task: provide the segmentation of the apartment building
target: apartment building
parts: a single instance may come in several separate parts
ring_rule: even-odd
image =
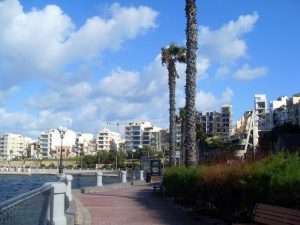
[[[224,105],[221,108],[221,112],[222,116],[221,118],[222,120],[221,124],[222,128],[221,129],[220,138],[225,141],[227,141],[231,139],[229,138],[233,135],[232,120],[232,106],[230,105]]]
[[[295,93],[292,97],[287,100],[287,123],[290,123],[296,125],[300,125],[299,109],[300,103],[300,93],[296,94]]]
[[[103,130],[99,132],[96,139],[97,141],[97,151],[108,151],[113,150],[120,151],[121,143],[123,143],[123,142],[119,133],[111,131],[108,129],[104,128]]]
[[[40,136],[38,140],[38,150],[37,148],[38,153],[38,157],[43,158],[52,158],[59,157],[60,153],[61,141],[60,132],[56,129],[50,129],[48,130],[42,131]],[[76,141],[76,134],[75,132],[71,130],[67,130],[63,139],[62,146],[63,151],[62,152],[63,155],[67,155],[67,152],[71,152],[68,155],[72,156],[72,149],[75,145]]]
[[[137,150],[137,149],[141,148],[146,145],[156,147],[154,148],[160,149],[161,147],[161,143],[160,132],[161,128],[154,126],[152,126],[150,122],[132,122],[128,124],[127,124],[125,128],[125,149],[126,151],[130,151],[133,149]]]
[[[271,127],[273,127],[277,125],[282,125],[284,122],[285,124],[287,114],[286,113],[286,108],[288,97],[286,96],[281,96],[275,100],[274,100],[270,102],[270,123]]]
[[[27,155],[27,149],[30,143],[34,142],[31,138],[22,136],[22,135],[10,133],[6,133],[4,134],[0,134],[0,159],[1,161],[6,160],[10,160],[15,158],[19,158]]]
[[[269,130],[270,128],[270,115],[268,111],[267,104],[267,99],[265,94],[256,94],[254,97],[254,109],[256,112],[257,118],[258,118],[256,122],[259,130]]]
[[[158,150],[162,149],[161,148],[161,137],[160,132],[161,128],[155,127],[145,127],[143,132],[142,141],[142,145],[144,146],[149,145],[147,146],[151,146]]]
[[[196,116],[198,121],[201,125],[202,132],[208,136],[214,137],[224,141],[228,141],[232,135],[233,134],[232,123],[232,106],[230,105],[222,105],[220,113],[216,111],[203,113],[202,112],[198,112]]]
[[[86,133],[82,132],[80,133],[76,133],[75,145],[72,151],[76,156],[83,155],[89,155],[91,154],[91,150],[90,145],[91,147],[91,143],[93,140],[93,134],[89,133]]]
[[[270,102],[270,119],[271,127],[283,125],[284,123],[288,123],[296,125],[300,125],[300,93],[298,93],[289,98],[286,96],[282,96],[278,98],[279,99]]]

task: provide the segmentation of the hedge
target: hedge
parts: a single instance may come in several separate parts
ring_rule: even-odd
[[[262,202],[285,207],[300,209],[300,158],[298,154],[293,154],[289,155],[283,154],[278,154],[257,162],[247,163],[232,165],[227,165],[203,166],[195,168],[168,168],[164,173],[163,180],[166,194],[174,197],[180,200],[184,203],[191,205],[199,209],[208,209],[216,215],[229,222],[245,222],[250,221],[252,212],[254,207],[257,202]]]

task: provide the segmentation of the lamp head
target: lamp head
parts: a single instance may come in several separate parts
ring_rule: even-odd
[[[60,132],[61,132],[65,133],[67,130],[67,128],[62,126],[60,126],[56,129]]]

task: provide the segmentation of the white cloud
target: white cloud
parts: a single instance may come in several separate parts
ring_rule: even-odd
[[[259,78],[267,74],[268,70],[268,68],[266,67],[262,67],[250,68],[248,64],[244,64],[242,68],[238,69],[233,75],[235,79],[242,80],[251,80]]]
[[[32,113],[24,112],[7,112],[4,108],[0,108],[0,120],[2,132],[10,132],[19,133],[37,138],[41,131],[41,130],[46,129],[55,128],[59,126],[59,125],[63,125],[69,128],[71,128],[73,124],[73,120],[69,114],[65,112],[54,112],[46,110],[40,112],[35,117]]]
[[[234,93],[232,89],[228,87],[227,87],[225,91],[223,92],[221,97],[219,98],[216,97],[213,93],[209,92],[199,91],[196,96],[196,106],[197,110],[205,112],[210,111],[219,110],[222,105],[226,104],[230,104],[233,96],[234,96]]]
[[[42,96],[31,97],[31,98],[27,100],[27,105],[34,108],[42,110],[52,110],[56,111],[76,109],[83,103],[87,100],[88,96],[92,93],[92,87],[90,83],[82,81],[72,85],[69,85],[65,82],[61,88],[61,84],[59,84],[47,92],[44,92]]]
[[[34,9],[28,12],[24,12],[22,6],[19,1],[15,0],[0,1],[0,76],[2,85],[8,86],[14,83],[18,83],[23,80],[39,78],[42,74],[45,76],[57,73],[61,69],[70,64],[80,61],[87,61],[99,57],[105,49],[118,49],[126,40],[134,38],[149,29],[156,27],[155,21],[158,13],[150,8],[145,6],[133,7],[122,7],[116,3],[109,8],[109,17],[105,19],[99,16],[95,16],[88,19],[82,27],[76,28],[70,17],[63,12],[57,5],[47,5],[42,10]]]
[[[231,63],[240,58],[246,55],[247,46],[245,41],[241,39],[242,36],[252,30],[259,17],[259,16],[255,11],[252,15],[240,16],[237,21],[231,21],[219,29],[217,30],[212,30],[208,27],[204,26],[200,26],[199,32],[199,36],[198,53],[200,57],[207,58],[212,61],[215,61],[223,63]]]
[[[116,96],[122,97],[133,96],[138,88],[140,76],[139,73],[130,71],[126,71],[120,68],[115,69],[117,70],[112,71],[112,73],[101,80],[100,81],[96,88],[100,93],[111,96],[118,97]]]
[[[10,96],[14,95],[19,89],[19,87],[15,86],[10,87],[7,91],[6,89],[5,91],[0,90],[0,106],[6,102]]]
[[[219,67],[216,72],[216,78],[220,79],[224,79],[226,76],[227,75],[230,73],[230,69],[228,67],[224,66],[223,67]]]

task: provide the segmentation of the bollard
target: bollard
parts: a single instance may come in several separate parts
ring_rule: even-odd
[[[97,181],[97,186],[100,187],[98,186],[103,186],[102,180],[103,172],[102,171],[98,171],[97,173],[96,171]]]
[[[71,202],[73,198],[72,195],[71,188],[72,190],[72,184],[73,176],[71,175],[66,175],[67,183],[67,187],[66,194],[68,197],[70,202]]]
[[[53,221],[55,225],[66,225],[67,223],[67,221],[65,215],[65,198],[66,190],[67,188],[65,183],[61,182],[48,182],[44,184],[47,185],[51,184],[54,188],[53,198],[53,202],[51,203],[54,205],[49,207],[53,207]]]
[[[142,170],[140,170],[140,180],[144,180],[143,174],[144,176],[144,171]]]
[[[127,177],[127,172],[125,171],[121,171],[122,177],[122,183],[127,183],[127,178],[126,175]]]

